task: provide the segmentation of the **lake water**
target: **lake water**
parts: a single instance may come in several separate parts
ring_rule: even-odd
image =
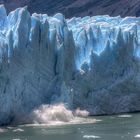
[[[0,140],[85,140],[89,139],[110,140],[135,140],[140,139],[140,114],[128,114],[130,115],[110,116],[106,116],[94,117],[94,119],[101,120],[94,123],[84,124],[72,124],[53,126],[42,125],[30,126],[23,126],[11,127],[1,128],[0,131]]]

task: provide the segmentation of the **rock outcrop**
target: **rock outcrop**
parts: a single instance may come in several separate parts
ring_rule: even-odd
[[[70,18],[74,16],[80,17],[89,16],[102,15],[106,14],[112,16],[117,16],[119,15],[123,17],[128,16],[140,16],[140,1],[138,0],[11,0],[0,0],[0,3],[5,5],[7,7],[8,11],[11,11],[15,9],[15,8],[22,7],[26,5],[28,6],[28,10],[32,13],[36,12],[39,13],[48,13],[48,15],[52,15],[57,13],[60,12],[64,14],[67,18]]]

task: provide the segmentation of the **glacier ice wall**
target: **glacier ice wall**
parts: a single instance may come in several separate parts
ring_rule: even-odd
[[[4,7],[2,4],[0,7],[0,124],[8,124],[14,121],[20,122],[26,114],[28,114],[37,107],[44,104],[66,103],[69,108],[72,109],[78,108],[85,109],[92,115],[112,114],[126,112],[140,111],[140,31],[140,18],[130,17],[123,18],[119,17],[100,16],[66,19],[63,15],[59,13],[50,18],[47,14],[36,14],[30,15],[26,7],[17,9],[7,15]]]

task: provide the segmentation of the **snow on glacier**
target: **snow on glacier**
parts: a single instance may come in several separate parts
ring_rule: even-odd
[[[46,14],[31,14],[27,11],[27,7],[17,9],[7,15],[4,7],[2,4],[0,7],[0,107],[0,124],[7,124],[13,122],[21,122],[35,109],[42,105],[46,104],[65,103],[71,110],[79,108],[83,110],[87,110],[91,115],[112,114],[127,112],[140,111],[140,86],[139,88],[140,80],[140,18],[132,17],[121,18],[120,16],[112,17],[106,15],[90,17],[88,16],[83,18],[79,17],[74,17],[70,19],[65,19],[64,15],[59,13],[51,17]]]

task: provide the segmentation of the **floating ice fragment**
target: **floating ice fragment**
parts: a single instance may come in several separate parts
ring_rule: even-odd
[[[136,138],[140,138],[140,134],[138,134],[134,137]]]
[[[90,139],[97,139],[102,138],[100,136],[90,135],[84,135],[83,138]]]
[[[24,130],[19,128],[14,130],[12,131],[14,132],[23,132]]]
[[[117,117],[122,118],[131,118],[133,116],[131,115],[120,115]]]

